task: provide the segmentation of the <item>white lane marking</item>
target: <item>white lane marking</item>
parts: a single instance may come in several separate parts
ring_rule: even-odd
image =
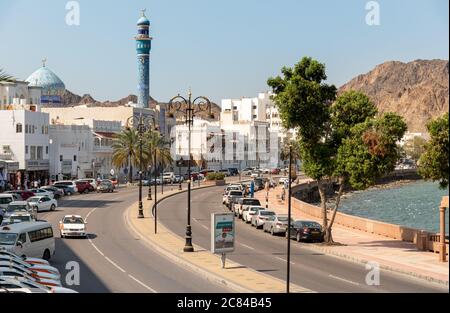
[[[97,208],[92,209],[88,214],[87,214],[85,218],[85,221],[86,223],[89,217]]]
[[[252,247],[242,243],[239,244],[249,249],[254,250],[256,249]]]
[[[104,257],[105,256],[97,247],[91,240],[92,239],[88,239],[90,243],[98,253]]]
[[[209,227],[208,227],[204,225],[195,218],[192,219],[199,224],[200,224],[200,227],[201,225],[204,229],[209,230]]]
[[[287,260],[280,257],[275,257],[275,258],[284,262],[287,262]],[[290,260],[290,264],[295,265],[295,263],[291,261]]]
[[[129,277],[142,286],[147,289],[154,293],[157,293],[157,291],[148,286],[137,279],[133,276],[129,274],[128,275]]]
[[[334,279],[349,283],[353,285],[359,286],[360,284],[356,282],[354,282],[350,280],[349,280],[336,276],[330,274],[329,276],[330,278],[334,278]]]
[[[119,266],[113,261],[108,257],[106,256],[104,256],[107,261],[109,262],[118,269],[124,273],[126,273],[126,271]]]

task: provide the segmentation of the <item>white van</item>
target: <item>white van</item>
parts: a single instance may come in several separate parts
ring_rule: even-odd
[[[52,225],[47,222],[28,222],[26,223],[20,223],[3,226],[0,227],[0,250],[4,249],[13,253],[19,256],[42,258],[48,261],[55,252],[55,238],[54,240]]]

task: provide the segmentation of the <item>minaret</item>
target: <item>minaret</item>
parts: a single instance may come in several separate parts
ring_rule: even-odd
[[[138,100],[137,107],[142,108],[149,108],[149,97],[150,93],[149,82],[150,78],[149,71],[150,59],[151,41],[152,39],[149,35],[150,22],[145,15],[145,8],[142,12],[142,17],[138,20],[137,24],[138,28],[138,33],[135,38],[136,42],[136,47],[138,62]]]

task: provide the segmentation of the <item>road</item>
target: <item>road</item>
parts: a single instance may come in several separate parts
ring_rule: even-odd
[[[56,239],[56,253],[50,261],[52,265],[58,268],[61,272],[63,285],[81,292],[92,293],[100,293],[115,292],[126,293],[130,292],[137,293],[160,292],[173,293],[190,292],[194,293],[207,292],[231,292],[226,288],[210,283],[191,272],[178,266],[162,256],[151,250],[149,246],[135,237],[125,225],[124,216],[125,209],[131,204],[137,201],[138,188],[133,188],[122,188],[114,193],[77,195],[65,198],[60,200],[58,210],[51,212],[39,213],[39,219],[44,219],[52,223]],[[66,214],[75,214],[87,218],[87,227],[89,234],[89,239],[59,239],[59,222]],[[77,261],[80,266],[80,286],[66,286],[65,278],[69,272],[65,267],[69,261]]]
[[[291,249],[291,278],[294,283],[318,292],[448,292],[448,289],[441,286],[387,271],[381,270],[379,286],[370,286],[365,283],[365,278],[369,271],[365,269],[364,265],[343,260],[303,247],[304,243],[299,244],[292,240]],[[227,256],[234,261],[263,273],[271,275],[284,280],[286,276],[286,241],[284,237],[270,235],[254,228],[240,220],[236,221],[236,248],[235,252]],[[191,210],[193,234],[193,243],[210,250],[210,213],[229,212],[222,204],[223,187],[215,187],[192,192],[192,201]],[[178,235],[184,237],[186,222],[186,194],[183,193],[165,200],[160,204],[158,214],[160,222]]]

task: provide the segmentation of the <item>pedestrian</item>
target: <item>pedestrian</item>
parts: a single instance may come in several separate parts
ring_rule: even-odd
[[[286,190],[285,185],[283,185],[282,190],[281,198],[283,202],[284,200],[285,202],[286,194]]]

